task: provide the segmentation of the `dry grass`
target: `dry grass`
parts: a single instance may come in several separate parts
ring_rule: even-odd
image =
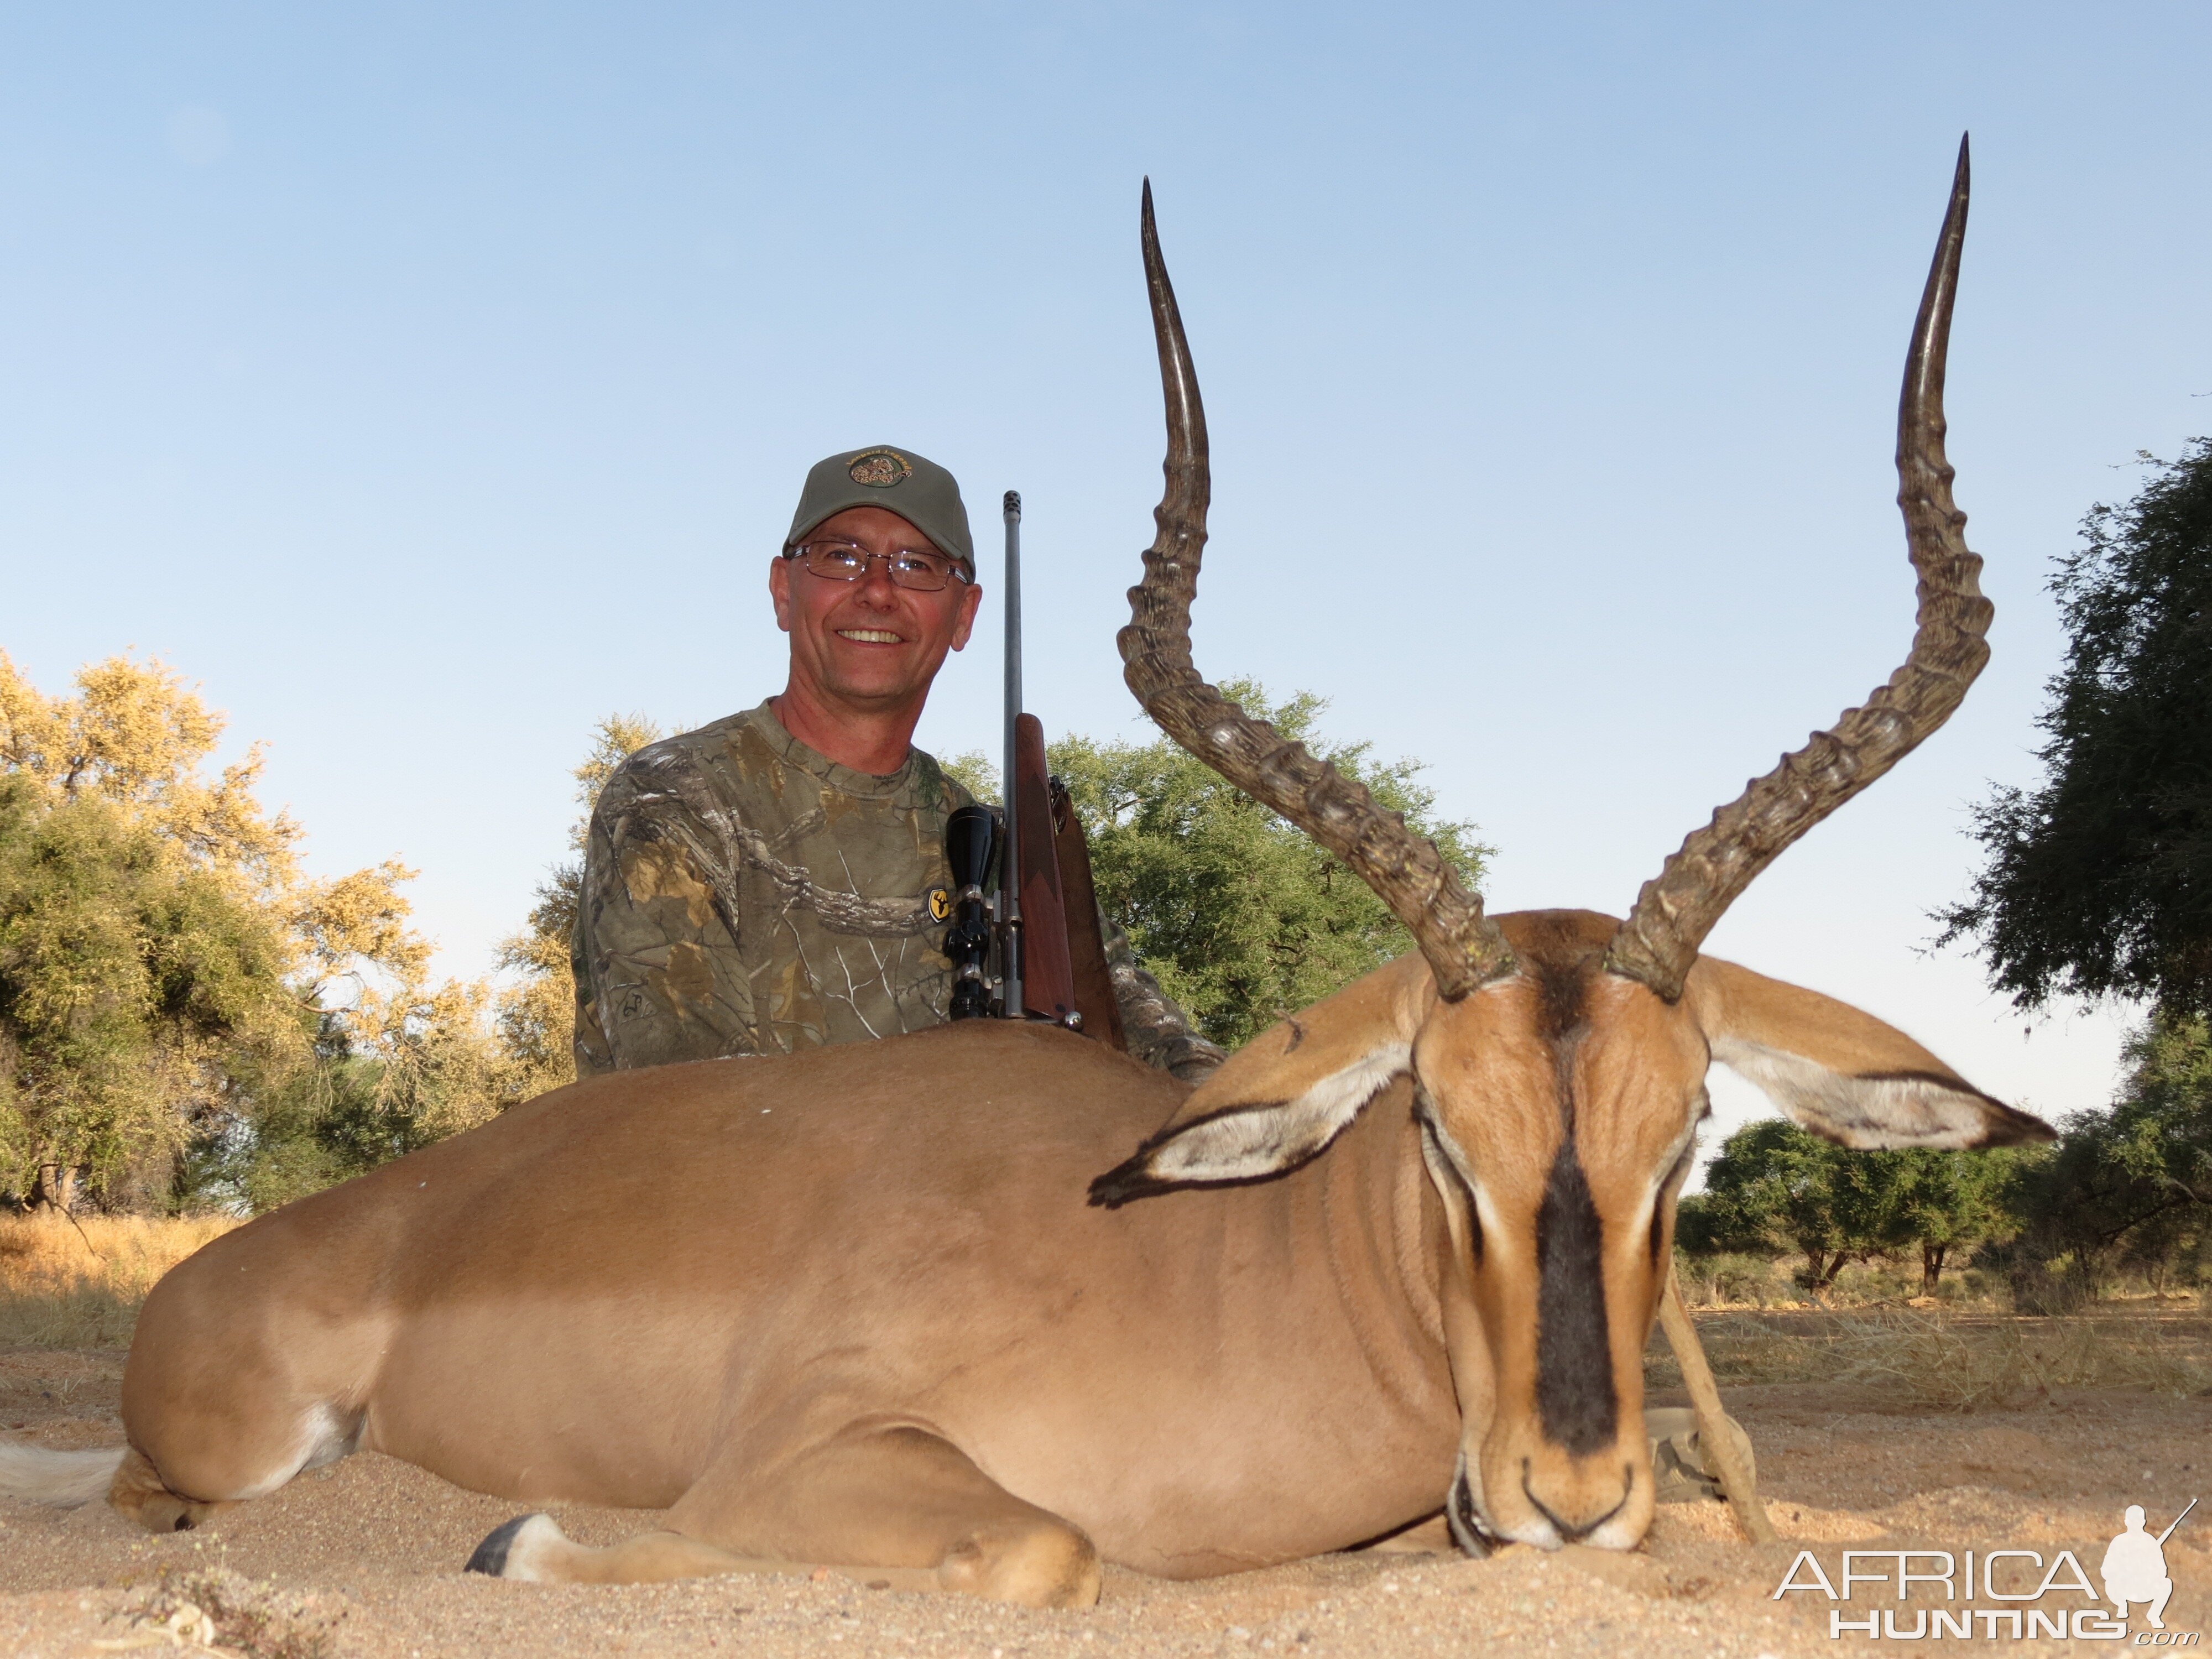
[[[1725,1383],[1816,1382],[1878,1389],[1901,1407],[1963,1412],[2016,1406],[2059,1389],[2124,1389],[2183,1397],[2212,1394],[2212,1321],[2202,1314],[2123,1311],[2046,1319],[1954,1313],[1940,1310],[1882,1309],[1831,1315],[1727,1313],[1698,1320],[1699,1334],[1719,1381]],[[1662,1345],[1654,1350],[1649,1372],[1656,1386],[1679,1386],[1679,1372]]]
[[[29,1218],[0,1217],[0,1346],[95,1347],[127,1346],[139,1305],[162,1273],[239,1222],[228,1216],[171,1218],[82,1217],[75,1224],[62,1217],[45,1215]]]

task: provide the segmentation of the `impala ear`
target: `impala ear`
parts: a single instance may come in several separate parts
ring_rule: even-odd
[[[1410,1069],[1413,1037],[1435,998],[1433,976],[1419,953],[1409,953],[1263,1033],[1231,1057],[1132,1158],[1091,1183],[1091,1203],[1109,1207],[1179,1188],[1249,1182],[1285,1174],[1317,1157],[1394,1079]]]
[[[1708,1039],[1713,1058],[1761,1089],[1782,1112],[1807,1130],[1851,1148],[1969,1148],[2054,1139],[2051,1126],[1980,1092],[1903,1032],[1850,1005],[1711,957],[1699,957],[1689,972],[1685,995]]]

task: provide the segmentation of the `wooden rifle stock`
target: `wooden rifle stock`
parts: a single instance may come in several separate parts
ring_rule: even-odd
[[[1127,1052],[1127,1041],[1109,972],[1085,833],[1065,789],[1050,777],[1041,722],[1025,713],[1016,720],[1015,779],[1018,842],[1012,861],[1018,885],[1024,957],[1023,998],[1024,1016],[1056,1021]]]
[[[1003,495],[1006,601],[1005,805],[995,933],[1000,945],[1000,993],[996,1009],[1003,1017],[1040,1018],[1088,1033],[1126,1052],[1126,1036],[1112,992],[1082,826],[1050,777],[1041,722],[1022,710],[1020,577],[1021,496],[1010,489]],[[951,1012],[956,1019],[984,1012],[978,947],[957,922],[945,942],[960,981]],[[974,865],[981,827],[966,823],[957,844]],[[955,874],[965,899],[981,901],[966,876]],[[976,901],[962,912],[962,923],[981,908]]]
[[[1033,715],[1021,713],[1015,721],[1014,775],[1008,782],[1016,805],[1017,836],[1011,865],[1018,896],[1022,930],[1020,986],[1024,1015],[1079,1026],[1072,973],[1066,907],[1054,842],[1044,742],[1040,721]]]
[[[1063,884],[1072,975],[1076,1006],[1083,1019],[1083,1031],[1120,1052],[1127,1053],[1127,1040],[1110,976],[1085,830],[1065,787],[1054,778],[1050,781],[1056,852]]]

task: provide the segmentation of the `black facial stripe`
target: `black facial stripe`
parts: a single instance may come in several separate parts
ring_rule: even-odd
[[[1586,1030],[1586,981],[1578,964],[1541,963],[1537,969],[1539,1033],[1551,1049],[1553,1060],[1557,1102],[1566,1140],[1572,1143],[1576,1122],[1573,1067],[1574,1054]]]
[[[1537,1013],[1540,1036],[1548,1042],[1558,1042],[1572,1033],[1583,1024],[1586,982],[1581,961],[1539,963],[1536,970],[1539,1000]]]
[[[1616,1438],[1619,1411],[1613,1376],[1602,1271],[1602,1224],[1571,1139],[1555,1157],[1537,1218],[1536,1239],[1539,1271],[1536,1399],[1546,1437],[1578,1457],[1610,1447]]]

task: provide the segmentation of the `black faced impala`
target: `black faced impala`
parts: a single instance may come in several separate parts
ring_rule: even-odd
[[[1204,412],[1146,195],[1142,246],[1167,403],[1167,487],[1121,647],[1132,689],[1174,738],[1322,844],[1382,895],[1420,948],[1263,1034],[1195,1092],[1066,1030],[988,1021],[775,1059],[719,1060],[595,1077],[227,1234],[167,1276],[143,1308],[124,1382],[126,1448],[69,1454],[0,1442],[0,1492],[59,1503],[108,1498],[152,1528],[180,1528],[364,1447],[510,1498],[665,1509],[663,1529],[588,1548],[533,1513],[495,1531],[470,1565],[510,1577],[630,1583],[804,1561],[1031,1603],[1081,1606],[1097,1596],[1101,1558],[1171,1577],[1218,1574],[1350,1546],[1444,1510],[1461,1540],[1634,1547],[1653,1511],[1639,1366],[1668,1262],[1673,1216],[1716,1059],[1753,1080],[1796,1121],[1850,1146],[1970,1147],[2048,1136],[2045,1125],[1980,1093],[1909,1037],[1853,1007],[1699,954],[1709,929],[1757,872],[1941,725],[1984,663],[1988,619],[1942,453],[1944,352],[1968,201],[1964,149],[1905,367],[1896,457],[1919,617],[1910,654],[1890,680],[1692,834],[1621,920],[1580,910],[1487,916],[1435,851],[1352,782],[1203,682],[1188,647],[1210,488]]]

